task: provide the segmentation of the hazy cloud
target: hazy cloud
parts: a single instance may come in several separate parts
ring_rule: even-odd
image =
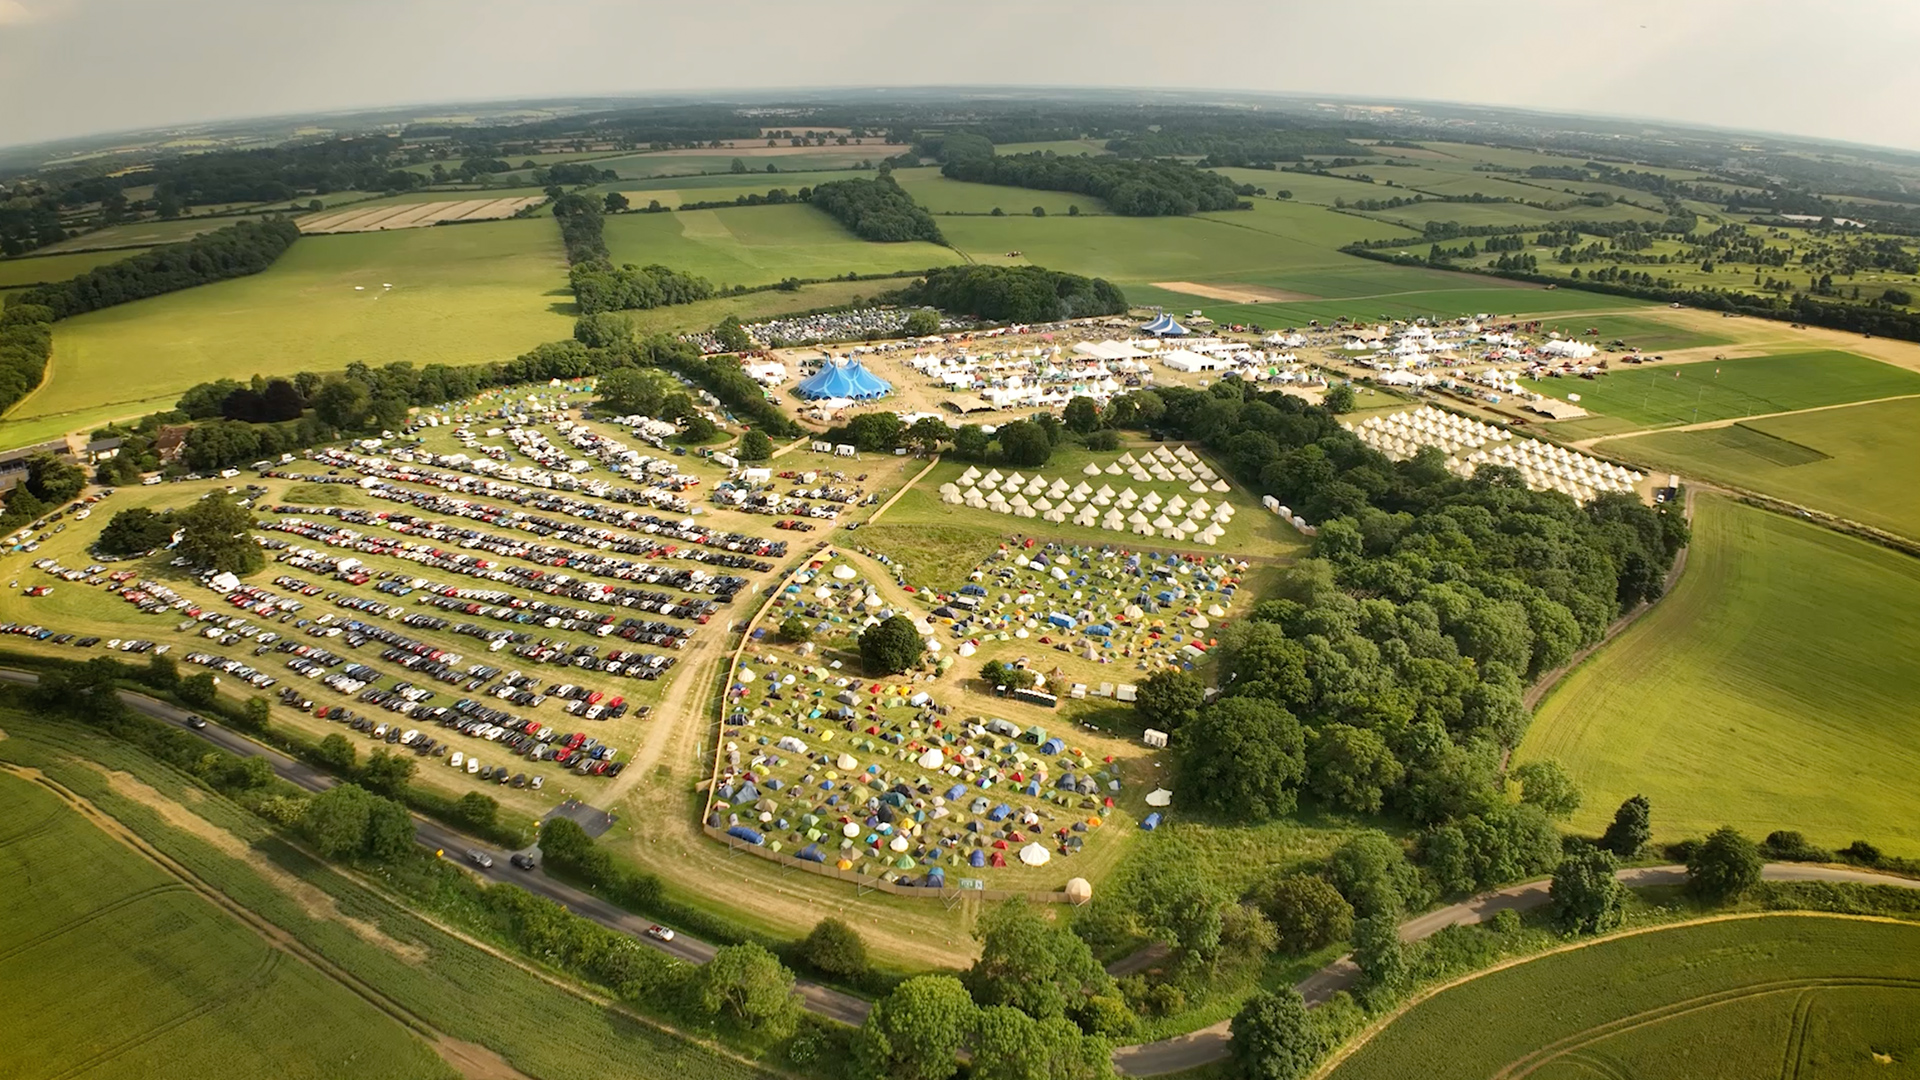
[[[1639,117],[1802,134],[1920,149],[1920,63],[1920,5],[1908,0],[1527,0],[1350,0],[1337,4],[1291,0],[1219,0],[1199,6],[1160,0],[944,0],[817,0],[804,6],[760,0],[713,0],[671,5],[600,0],[545,6],[516,0],[315,0],[296,5],[219,0],[86,0],[0,0],[0,103],[0,144],[237,116],[511,97],[838,86],[1023,85],[1244,89],[1455,101]]]

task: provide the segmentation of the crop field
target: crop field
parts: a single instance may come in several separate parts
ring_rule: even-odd
[[[1743,422],[1734,426],[1682,432],[1659,432],[1600,444],[1602,451],[1653,466],[1751,489],[1903,535],[1920,538],[1920,500],[1915,500],[1904,464],[1920,459],[1920,400],[1906,399]]]
[[[1700,361],[1690,364],[1619,367],[1595,380],[1543,379],[1532,384],[1540,392],[1562,399],[1577,392],[1582,408],[1654,427],[1737,418],[1844,404],[1920,392],[1920,374],[1850,353],[1833,351],[1787,353],[1755,358]]]
[[[934,214],[989,214],[998,207],[1007,214],[1032,216],[1033,207],[1040,207],[1050,215],[1067,215],[1071,206],[1077,206],[1083,214],[1105,213],[1105,203],[1097,197],[1067,192],[1042,191],[947,179],[935,169],[914,169],[895,172],[895,178],[914,199]]]
[[[0,289],[63,281],[103,265],[107,265],[140,254],[145,248],[18,258],[0,260]]]
[[[428,202],[372,208],[352,207],[335,212],[310,215],[301,218],[299,225],[303,233],[349,233],[425,227],[447,222],[467,222],[508,218],[521,209],[542,202],[539,196],[492,198],[483,196],[474,199]]]
[[[329,1077],[343,1075],[398,1078],[453,1075],[430,1050],[396,1021],[327,976],[279,949],[119,842],[32,781],[0,772],[0,820],[6,823],[0,846],[0,873],[9,883],[9,901],[0,911],[0,991],[9,1003],[0,1020],[9,1077]]]
[[[897,155],[904,147],[875,144],[864,146],[795,148],[790,146],[735,150],[655,151],[598,159],[592,163],[598,168],[614,170],[622,179],[634,179],[729,173],[734,159],[742,160],[752,173],[765,173],[770,162],[777,172],[766,175],[779,186],[793,186],[807,182],[803,179],[777,179],[778,174],[850,169],[865,162],[876,166],[886,158]]]
[[[1671,594],[1559,685],[1541,706],[1515,760],[1559,759],[1585,791],[1585,803],[1570,823],[1576,831],[1597,835],[1622,800],[1639,792],[1650,798],[1655,841],[1673,841],[1730,823],[1757,838],[1777,829],[1800,829],[1816,846],[1841,847],[1861,837],[1901,855],[1920,855],[1920,723],[1916,687],[1899,658],[1920,647],[1920,563],[1887,549],[1724,499],[1701,496],[1686,571]]]
[[[957,262],[954,252],[930,243],[871,243],[857,238],[826,213],[805,205],[782,205],[652,214],[617,215],[606,220],[605,237],[615,263],[660,264],[708,278],[717,285],[762,285],[793,277],[826,277],[853,272],[864,274],[923,269]],[[869,292],[879,291],[884,285],[869,283]]]
[[[447,1038],[468,1044],[461,1058],[472,1063],[469,1075],[507,1078],[523,1074],[546,1080],[770,1080],[770,1074],[559,986],[479,942],[448,933],[388,898],[323,864],[265,830],[259,820],[126,747],[71,726],[38,722],[12,712],[1,714],[0,760],[40,768],[232,900],[281,928],[300,943],[409,1012]],[[352,1066],[301,1073],[264,1067],[257,1075],[386,1075],[365,1059],[371,1034],[361,1026],[312,1025],[315,1033],[362,1052]],[[268,1052],[310,1021],[279,1012],[255,1040]],[[201,1077],[222,1071],[187,1048],[183,1052],[197,1069],[172,1073],[161,1061],[150,1074],[113,1070],[90,1074]],[[392,1073],[412,1077],[449,1075],[428,1054],[411,1069]],[[93,1015],[125,1009],[125,999],[116,996]],[[228,1055],[236,1064],[254,1059],[243,1046]],[[63,1012],[64,1031],[86,1013]],[[499,1012],[500,1002],[513,1002],[511,1016]],[[287,956],[276,972],[297,963]]]
[[[0,423],[0,443],[16,438],[8,429],[16,420],[57,419],[60,431],[153,410],[197,382],[215,378],[339,369],[352,359],[380,365],[396,361],[462,363],[507,359],[541,342],[568,336],[570,303],[558,233],[550,221],[507,221],[446,228],[303,238],[266,272],[105,309],[60,322],[48,378]]]
[[[1602,1076],[1657,1080],[1744,1080],[1765,1075],[1809,1080],[1910,1074],[1920,1009],[1920,927],[1813,916],[1775,916],[1710,923],[1630,935],[1528,961],[1442,991],[1392,1022],[1331,1073],[1332,1080],[1370,1080],[1418,1075],[1443,1080],[1522,1075],[1557,1080]]]
[[[36,250],[43,255],[114,248],[141,248],[181,241],[231,225],[242,218],[230,216],[210,217],[152,220],[106,227],[82,234]]]

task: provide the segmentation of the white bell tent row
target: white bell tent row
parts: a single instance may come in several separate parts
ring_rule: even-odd
[[[1424,447],[1434,447],[1447,455],[1447,468],[1462,476],[1470,476],[1479,466],[1489,464],[1516,469],[1531,489],[1559,491],[1583,502],[1605,493],[1632,493],[1644,477],[1636,471],[1539,440],[1515,438],[1511,431],[1425,405],[1417,410],[1369,417],[1358,425],[1342,423],[1365,443],[1394,460],[1408,460]]]
[[[1232,487],[1184,446],[1172,451],[1163,446],[1138,458],[1129,452],[1104,468],[1091,462],[1083,470],[1083,479],[1073,483],[1062,477],[1003,475],[996,469],[983,473],[971,465],[957,481],[940,485],[939,494],[944,503],[1017,516],[1138,535],[1214,544],[1224,535],[1235,511],[1227,501],[1211,502],[1205,496],[1229,493]],[[1106,474],[1126,476],[1142,483],[1186,483],[1193,500],[1178,492],[1169,499],[1150,489],[1143,494],[1130,486],[1118,490],[1099,479]]]

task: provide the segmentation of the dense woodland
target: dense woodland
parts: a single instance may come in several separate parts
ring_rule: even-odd
[[[13,302],[0,309],[0,411],[10,408],[39,385],[52,352],[52,325],[56,316],[52,309],[40,304]]]
[[[873,179],[858,178],[828,182],[813,187],[808,198],[811,204],[834,217],[861,239],[880,242],[924,241],[944,245],[945,239],[931,215],[914,201],[892,178],[890,170],[884,169]]]
[[[271,265],[301,234],[291,220],[271,218],[260,221],[243,221],[181,243],[162,246],[86,272],[64,282],[39,286],[9,298],[9,303],[40,304],[62,318],[215,281],[259,273]]]
[[[1125,313],[1129,309],[1122,290],[1105,280],[1029,266],[999,267],[972,265],[936,269],[886,299],[905,305],[934,307],[947,312],[995,322],[1033,323],[1072,318]]]
[[[1007,186],[1085,194],[1101,198],[1112,212],[1126,216],[1162,216],[1247,208],[1234,184],[1223,176],[1177,162],[1031,153],[1005,156],[968,157],[950,160],[942,167],[942,174],[953,179]]]

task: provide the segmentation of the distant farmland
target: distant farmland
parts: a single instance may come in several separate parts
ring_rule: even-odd
[[[1920,392],[1920,374],[1846,352],[1820,351],[1792,353],[1745,359],[1710,360],[1686,364],[1618,367],[1594,380],[1546,379],[1530,384],[1541,392],[1562,399],[1577,392],[1585,409],[1652,427],[1784,412]]]
[[[298,224],[303,233],[347,233],[423,227],[450,222],[469,222],[507,218],[523,208],[543,202],[541,197],[508,197],[387,205],[371,209],[355,208],[300,217]]]

